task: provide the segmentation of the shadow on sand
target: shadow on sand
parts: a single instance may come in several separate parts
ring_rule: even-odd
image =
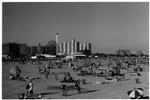
[[[39,93],[35,95],[42,95],[42,96],[46,95],[57,94],[61,92],[49,92],[45,93]]]
[[[60,86],[49,86],[48,85],[47,90],[60,90],[61,89]]]
[[[102,89],[89,90],[85,90],[83,87],[83,91],[79,92],[81,93],[76,93],[65,95],[66,96],[71,96],[79,94],[89,93],[99,91]]]
[[[149,99],[149,96],[140,96],[142,97],[138,98],[139,99]],[[137,99],[135,98],[130,98],[133,99]]]
[[[149,96],[145,96],[140,99],[149,99]]]
[[[122,81],[127,81],[131,79],[125,79]]]
[[[120,79],[119,82],[128,81],[131,79]]]

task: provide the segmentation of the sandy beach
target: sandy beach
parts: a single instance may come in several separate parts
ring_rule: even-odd
[[[61,99],[129,99],[129,98],[126,92],[131,89],[135,87],[138,87],[143,88],[144,92],[144,96],[148,96],[149,92],[149,79],[148,74],[149,74],[148,70],[148,66],[144,65],[141,65],[144,70],[145,71],[141,72],[141,76],[137,76],[136,74],[132,76],[128,73],[125,74],[125,79],[117,82],[109,80],[109,84],[102,84],[100,83],[107,80],[103,77],[83,76],[78,76],[77,73],[72,70],[72,68],[65,65],[60,69],[52,69],[50,70],[50,74],[48,79],[45,78],[43,74],[39,74],[38,71],[38,67],[41,66],[42,66],[48,63],[47,61],[42,61],[42,65],[35,65],[27,64],[21,65],[19,66],[22,71],[21,76],[38,77],[42,78],[41,79],[35,80],[33,81],[34,87],[34,95],[38,94],[42,94],[42,98]],[[7,64],[3,63],[3,67],[2,70],[3,74],[2,79],[3,77],[2,92],[3,92],[2,97],[6,99],[9,98],[14,98],[14,99],[18,98],[18,94],[21,93],[26,93],[25,85],[28,83],[26,81],[12,80],[9,79],[9,70],[16,65],[16,62],[11,62]],[[68,96],[62,96],[62,90],[57,88],[62,84],[64,84],[59,81],[62,80],[64,76],[63,74],[60,74],[64,72],[70,72],[73,79],[86,79],[87,84],[82,84],[80,85],[82,89],[81,90],[82,92],[78,94],[79,93],[75,90],[72,90],[68,91]],[[58,80],[55,79],[55,75],[51,72],[60,73],[58,76]],[[134,79],[139,78],[140,82],[141,83],[136,83]],[[77,62],[72,63],[75,65],[81,65]]]

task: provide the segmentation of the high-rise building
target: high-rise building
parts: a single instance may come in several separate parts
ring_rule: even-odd
[[[64,42],[63,45],[63,53],[66,54],[67,54],[67,42]]]
[[[38,46],[37,45],[37,50],[38,54],[42,54],[43,52],[43,46],[41,46],[40,42]]]
[[[89,43],[86,43],[86,49],[89,50]]]
[[[83,50],[86,50],[86,43],[83,43]]]
[[[31,47],[29,46],[26,47],[27,53],[28,58],[30,55],[31,57]]]
[[[75,52],[75,39],[72,39],[71,46],[71,54],[74,54]]]
[[[125,50],[124,52],[126,56],[130,56],[131,55],[131,51],[129,50]]]
[[[56,54],[58,54],[58,53],[60,54],[64,53],[62,54],[67,54],[72,55],[76,54],[80,52],[81,54],[81,50],[83,52],[85,50],[91,51],[92,47],[91,48],[91,43],[85,43],[87,42],[83,43],[78,42],[77,43],[75,39],[72,39],[72,41],[67,43],[68,42],[60,43],[59,44],[59,39],[58,35],[60,34],[56,33],[56,45],[59,45],[57,46],[56,47]]]
[[[31,55],[36,55],[37,53],[37,46],[31,46]]]
[[[70,54],[71,52],[71,43],[69,41],[67,44],[67,54]]]
[[[92,53],[92,47],[91,43],[88,43],[88,51],[89,49]]]
[[[9,44],[2,44],[2,55],[9,55],[9,51],[10,53],[9,49],[9,47],[10,49]]]
[[[60,43],[59,46],[59,53],[63,53],[63,43]]]
[[[80,42],[76,42],[76,52],[80,52]]]
[[[119,49],[118,51],[117,49],[117,54],[121,56],[125,56],[125,50],[121,49]]]
[[[144,55],[144,51],[140,50],[137,50],[136,52],[136,56],[140,56]]]
[[[84,44],[80,43],[80,49],[78,50],[82,51],[83,49],[83,45]]]
[[[20,56],[20,44],[16,43],[9,43],[7,44],[9,47],[9,51],[8,55],[14,58],[16,58]]]
[[[85,43],[86,47],[85,45],[85,50],[89,50],[87,48],[88,43],[87,42]]]
[[[11,58],[15,58],[29,56],[30,54],[30,47],[26,44],[12,43],[6,43],[2,45],[2,50],[3,48],[2,54],[5,55],[11,56]]]
[[[74,52],[76,55],[77,51],[77,42],[75,40]]]
[[[27,55],[27,44],[20,44],[20,55]]]

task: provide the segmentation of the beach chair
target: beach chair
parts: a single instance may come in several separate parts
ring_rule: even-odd
[[[139,81],[139,78],[136,78],[135,81],[137,84],[142,82]]]

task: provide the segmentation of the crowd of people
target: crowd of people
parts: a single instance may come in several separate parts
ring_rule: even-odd
[[[65,63],[66,67],[71,67],[73,71],[77,73],[77,75],[91,75],[95,77],[105,77],[107,80],[111,76],[113,80],[114,78],[118,80],[119,80],[120,75],[124,80],[125,76],[125,73],[121,73],[123,69],[126,73],[131,71],[136,73],[140,76],[141,75],[140,72],[144,70],[143,69],[140,64],[147,65],[149,64],[148,59],[149,58],[141,57],[99,57],[101,58],[91,59],[84,59],[80,60],[80,59],[71,60],[67,62],[64,63],[63,61],[50,61],[49,60],[48,65],[43,65],[43,67],[39,66],[39,63],[36,63],[38,67],[39,70],[38,69],[39,74],[44,74],[44,75],[47,80],[51,72],[50,69],[55,67],[54,66],[58,68],[64,68],[62,67]],[[64,73],[64,77],[62,81],[67,83],[68,82],[74,82],[74,86],[68,86],[65,84],[62,85],[61,89],[63,89],[63,95],[67,95],[67,90],[72,89],[71,87],[75,87],[74,90],[75,88],[78,92],[79,94],[81,91],[80,82],[77,78],[77,80],[73,79],[73,78],[70,73]],[[34,89],[32,80],[29,79],[27,84],[26,87],[26,95],[24,94],[19,95],[19,98],[26,98],[33,95],[33,91]],[[19,65],[18,64],[15,68],[10,70],[10,78],[11,80],[15,80],[20,78],[21,70],[19,67]],[[58,81],[58,74],[57,73],[56,78]],[[138,82],[139,80],[137,79],[136,81]],[[26,63],[25,61],[24,63]]]

